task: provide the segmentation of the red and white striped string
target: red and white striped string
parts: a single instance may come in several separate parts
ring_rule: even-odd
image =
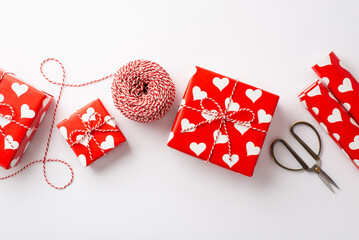
[[[47,159],[52,134],[57,111],[64,86],[75,87],[80,87],[99,82],[112,77],[114,78],[111,89],[113,100],[116,107],[129,119],[145,123],[154,121],[160,119],[166,113],[167,113],[173,102],[175,97],[175,85],[167,72],[157,63],[145,60],[140,60],[132,61],[122,67],[115,73],[96,80],[91,81],[79,84],[65,84],[66,74],[65,69],[62,63],[58,60],[54,58],[48,58],[43,61],[40,66],[40,71],[43,77],[49,82],[53,84],[60,85],[60,92],[55,107],[54,112],[43,159],[31,162],[16,172],[7,176],[0,178],[0,180],[4,180],[13,177],[26,169],[36,163],[43,163],[43,174],[46,182],[52,187],[56,189],[63,189],[70,185],[73,181],[74,175],[73,170],[67,162],[57,159]],[[66,165],[69,169],[71,173],[71,178],[64,186],[56,186],[48,180],[46,170],[46,162],[58,162]],[[43,68],[46,63],[51,61],[58,63],[62,70],[62,78],[61,82],[57,82],[50,79],[44,73]]]

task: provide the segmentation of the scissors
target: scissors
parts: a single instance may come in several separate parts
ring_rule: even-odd
[[[276,164],[283,168],[287,170],[294,171],[299,171],[304,170],[308,172],[316,173],[326,186],[334,193],[332,186],[333,184],[338,190],[339,188],[337,185],[321,168],[321,160],[319,156],[321,151],[321,140],[319,134],[315,128],[309,123],[304,121],[300,121],[293,123],[290,127],[290,133],[304,148],[315,160],[317,162],[310,168],[302,159],[292,148],[286,141],[280,138],[276,139],[272,142],[270,150],[271,150],[271,154]],[[294,128],[299,125],[305,125],[311,128],[315,133],[318,139],[319,144],[319,148],[318,153],[315,153],[298,135],[294,132]],[[302,168],[294,169],[296,168],[290,168],[280,163],[275,156],[274,151],[275,146],[277,143],[281,143],[285,146],[298,162]]]

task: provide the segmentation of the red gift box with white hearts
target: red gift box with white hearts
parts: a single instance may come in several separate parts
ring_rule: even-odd
[[[56,125],[76,155],[82,165],[87,166],[89,165],[126,140],[126,139],[118,127],[115,121],[105,108],[100,100],[96,99]]]
[[[359,168],[359,126],[355,120],[350,115],[338,101],[336,97],[330,92],[320,80],[316,80],[301,92],[298,96],[300,100],[311,114],[321,126],[338,145],[349,158],[350,158],[357,168]]]
[[[359,121],[359,84],[342,61],[336,56],[334,52],[331,53],[321,58],[312,68],[321,79],[321,80],[327,87],[330,91],[349,113],[356,121]]]
[[[209,162],[231,170],[248,176],[252,176],[256,164],[264,141],[279,99],[277,95],[271,93],[236,80],[199,67],[197,67],[197,71],[193,76],[189,82],[181,104],[173,125],[167,144],[173,148]]]
[[[36,130],[45,116],[47,110],[53,100],[52,96],[29,85],[15,75],[0,69],[0,166],[6,169],[16,166],[29,145],[32,138]]]

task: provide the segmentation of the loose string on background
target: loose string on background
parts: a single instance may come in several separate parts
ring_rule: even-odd
[[[73,182],[74,174],[72,167],[66,162],[62,160],[58,159],[47,159],[47,156],[50,144],[52,134],[55,120],[59,103],[62,93],[65,80],[66,77],[64,68],[62,64],[58,61],[55,59],[48,59],[41,63],[40,70],[42,73],[43,64],[49,60],[53,60],[57,61],[60,65],[62,69],[63,74],[62,75],[62,80],[59,84],[60,86],[60,90],[58,98],[56,101],[56,103],[52,119],[52,121],[48,137],[45,151],[44,156],[41,160],[36,160],[31,162],[23,167],[19,170],[11,174],[4,177],[1,177],[0,180],[4,180],[12,177],[17,175],[29,167],[37,163],[42,163],[43,175],[46,182],[52,187],[56,189],[63,189],[70,185]],[[61,186],[57,186],[55,185],[48,179],[46,169],[46,162],[57,162],[66,165],[70,171],[71,175],[71,177],[67,183],[65,185]],[[4,73],[0,81],[1,83],[1,81],[5,75]],[[11,121],[15,122],[12,118]]]

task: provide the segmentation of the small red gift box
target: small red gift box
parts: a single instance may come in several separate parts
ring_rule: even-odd
[[[258,158],[268,129],[272,119],[279,97],[271,93],[202,68],[197,67],[197,71],[189,82],[169,137],[168,146],[207,161],[231,170],[248,176],[252,176]]]
[[[16,166],[29,145],[34,134],[44,117],[48,108],[53,100],[52,96],[33,87],[25,83],[16,76],[0,69],[0,166],[6,169]]]
[[[115,121],[109,114],[99,99],[97,99],[77,111],[69,117],[56,125],[76,155],[82,165],[87,166],[126,140],[123,134],[117,126]]]

